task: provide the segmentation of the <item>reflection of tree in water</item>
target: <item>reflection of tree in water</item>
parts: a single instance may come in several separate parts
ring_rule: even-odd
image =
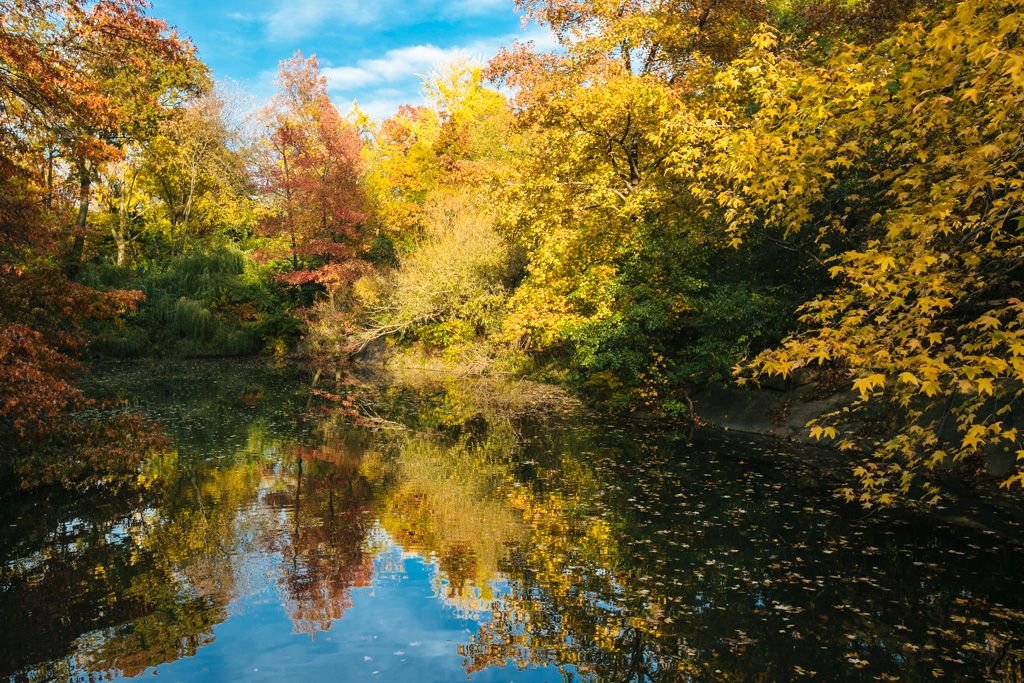
[[[132,619],[92,639],[96,642],[82,657],[92,671],[117,671],[126,676],[141,674],[146,668],[195,654],[198,649],[213,640],[213,627],[227,618],[227,606],[237,593],[232,558],[236,548],[238,510],[253,500],[260,477],[259,460],[241,456],[228,466],[206,462],[182,463],[174,451],[151,465],[151,476],[166,483],[163,504],[149,514],[138,515],[138,524],[132,531],[136,554],[147,557],[152,565],[134,574],[121,595],[136,600],[140,608]]]
[[[622,577],[616,570],[624,560],[611,527],[588,507],[601,485],[588,463],[560,449],[588,448],[588,442],[544,443],[555,451],[549,483],[533,482],[539,464],[525,448],[522,439],[523,422],[496,410],[481,411],[449,394],[429,402],[428,420],[421,411],[417,419],[438,427],[433,431],[390,436],[386,449],[379,439],[364,466],[382,484],[377,492],[376,509],[381,525],[402,548],[437,560],[437,596],[464,617],[490,615],[472,643],[460,648],[469,673],[511,662],[519,666],[556,665],[601,680],[644,681],[676,679],[685,668],[673,651],[653,644],[660,628],[658,617],[630,618],[623,607],[628,600],[637,614],[653,614],[644,595],[634,592],[624,596]],[[507,587],[497,596],[492,587],[498,582]],[[544,438],[559,440],[541,428]],[[558,489],[575,491],[570,496]]]
[[[483,622],[472,641],[460,648],[468,673],[503,664],[556,666],[568,680],[652,682],[685,679],[788,680],[815,669],[820,680],[890,680],[978,674],[992,680],[1020,680],[1024,616],[1016,579],[1021,551],[1005,538],[889,512],[862,519],[823,495],[818,471],[778,463],[777,455],[742,442],[697,448],[605,425],[592,429],[576,422],[559,427],[476,406],[469,390],[432,399],[406,417],[418,429],[369,431],[323,420],[318,447],[297,447],[252,417],[243,431],[241,414],[223,440],[203,419],[206,406],[173,410],[181,424],[179,448],[151,461],[138,487],[111,498],[93,497],[5,507],[12,525],[1,525],[0,624],[21,624],[0,641],[0,673],[42,679],[129,675],[194,653],[210,640],[236,594],[247,592],[245,572],[279,566],[278,591],[297,632],[327,630],[352,605],[352,588],[370,584],[373,554],[400,547],[436,563],[435,595],[448,609]],[[384,573],[401,574],[403,552],[383,553]]]
[[[283,485],[265,497],[266,504],[290,513],[288,532],[274,537],[274,544],[283,557],[281,584],[286,610],[297,632],[314,633],[328,630],[352,605],[350,589],[370,586],[374,560],[364,546],[372,521],[370,514],[370,488],[359,472],[359,451],[346,444],[337,442],[322,447],[291,447],[287,461],[294,463],[289,478],[282,480]]]
[[[4,512],[17,525],[0,528],[0,623],[21,625],[0,639],[0,674],[62,680],[88,674],[91,678],[139,674],[148,668],[191,655],[213,639],[214,627],[228,617],[228,606],[241,590],[236,584],[247,568],[236,560],[258,549],[253,541],[275,534],[286,536],[294,571],[286,577],[289,612],[316,629],[341,612],[324,604],[344,605],[345,586],[368,582],[371,561],[360,552],[361,531],[353,530],[354,510],[366,509],[368,491],[354,474],[354,464],[327,448],[305,453],[301,495],[287,492],[290,529],[281,529],[274,518],[251,510],[269,470],[292,439],[279,432],[294,429],[294,410],[287,395],[274,394],[251,406],[236,400],[253,385],[252,373],[241,371],[208,383],[175,378],[173,370],[158,370],[152,382],[142,368],[129,395],[147,397],[162,422],[167,422],[177,447],[154,456],[116,497],[104,494],[72,496],[53,491],[45,501],[25,499],[23,509],[6,500]],[[269,392],[277,385],[266,377]]]
[[[254,496],[260,472],[250,459],[242,456],[229,465],[183,462],[176,450],[153,458],[140,478],[146,482],[130,499],[84,498],[52,505],[56,515],[73,521],[60,524],[62,538],[36,538],[40,563],[7,568],[3,591],[37,611],[42,605],[55,612],[49,616],[38,615],[10,636],[24,636],[25,642],[15,646],[21,655],[3,652],[4,669],[16,670],[34,664],[42,673],[64,658],[63,666],[102,675],[136,675],[149,667],[194,654],[199,647],[213,640],[213,627],[227,617],[227,605],[236,593],[231,555],[235,543],[237,510]],[[12,615],[2,615],[6,624],[21,621]],[[45,518],[36,520],[44,528],[53,521]]]
[[[759,465],[754,461],[694,449],[686,459],[673,459],[667,446],[643,443],[602,457],[569,454],[534,487],[518,487],[509,501],[531,525],[529,538],[502,568],[510,586],[470,644],[460,648],[468,673],[492,666],[557,666],[569,680],[616,681],[672,681],[681,679],[782,680],[815,673],[826,680],[925,680],[936,677],[984,675],[987,680],[1018,680],[1023,657],[1020,602],[1009,565],[1016,552],[994,537],[965,528],[942,527],[926,517],[893,514],[890,518],[845,517],[843,504],[818,497],[820,508],[806,504],[823,489],[812,472],[798,466]],[[954,547],[989,556],[963,560],[969,552],[949,553]]]
[[[557,666],[570,679],[569,667],[585,680],[635,682],[677,680],[689,667],[677,651],[666,650],[657,643],[659,628],[656,612],[648,608],[646,591],[642,594],[632,591],[617,568],[624,562],[617,540],[609,525],[598,519],[579,518],[574,507],[577,502],[558,494],[538,498],[520,491],[511,501],[531,524],[531,540],[503,567],[511,580],[509,591],[493,604],[491,620],[482,625],[471,643],[460,648],[468,674],[493,666]]]
[[[525,528],[518,513],[510,508],[505,497],[505,488],[509,482],[509,459],[514,455],[515,435],[508,423],[495,422],[481,433],[465,433],[454,436],[415,434],[402,434],[380,443],[367,464],[380,484],[376,492],[376,512],[381,526],[396,544],[407,550],[437,561],[434,591],[442,601],[464,617],[471,618],[487,610],[494,597],[492,585],[509,553],[524,537]],[[386,444],[387,455],[381,455]]]
[[[0,658],[5,675],[28,667],[26,678],[59,678],[73,665],[64,660],[76,638],[94,628],[105,628],[128,621],[145,607],[127,596],[114,600],[109,595],[128,585],[136,563],[134,543],[112,535],[115,529],[132,522],[133,508],[146,500],[140,496],[107,498],[103,507],[99,496],[81,496],[67,500],[50,495],[42,498],[38,514],[27,499],[23,506],[7,505],[8,519],[17,519],[20,538],[3,538],[2,582],[0,588],[0,623],[18,628],[5,628],[4,638],[0,640]]]

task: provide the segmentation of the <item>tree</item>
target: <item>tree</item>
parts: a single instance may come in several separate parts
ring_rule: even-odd
[[[404,108],[376,130],[367,154],[371,166],[366,178],[371,202],[384,236],[397,246],[397,268],[388,269],[389,263],[381,263],[376,281],[361,288],[364,328],[340,342],[347,349],[358,349],[385,335],[414,334],[429,347],[451,349],[497,333],[506,299],[516,275],[516,259],[511,246],[496,230],[493,189],[513,160],[518,145],[507,101],[499,92],[484,85],[481,65],[458,61],[425,78],[426,108]]]
[[[206,86],[206,69],[195,57],[193,47],[169,31],[166,23],[145,15],[146,4],[140,0],[106,0],[88,5],[78,2],[54,3],[37,0],[13,0],[0,37],[0,57],[10,67],[3,77],[7,99],[5,108],[13,114],[5,125],[13,135],[31,139],[30,131],[51,147],[50,162],[58,155],[67,159],[78,187],[78,210],[73,225],[73,241],[66,262],[69,275],[78,273],[84,251],[92,184],[101,163],[121,156],[120,147],[153,133],[156,123],[167,115],[184,95]]]
[[[159,223],[151,228],[163,231],[179,253],[191,240],[230,232],[237,240],[247,237],[258,217],[256,202],[252,198],[252,181],[249,175],[250,149],[237,121],[238,113],[229,97],[217,92],[210,92],[193,100],[159,125],[157,134],[147,142],[144,153],[143,181],[147,192],[158,198],[162,209]]]
[[[386,238],[401,249],[409,249],[424,232],[423,206],[430,192],[437,187],[439,170],[433,148],[441,131],[437,113],[432,108],[403,105],[396,114],[377,125],[366,153],[368,160],[365,181],[368,200],[374,220]]]
[[[38,457],[46,440],[65,427],[68,410],[84,403],[74,383],[75,355],[84,341],[84,322],[91,318],[116,316],[137,303],[139,292],[113,291],[103,293],[67,280],[67,274],[75,272],[83,249],[93,170],[99,161],[117,156],[116,145],[166,113],[178,91],[192,86],[203,75],[189,45],[166,33],[166,25],[145,15],[143,3],[127,0],[92,3],[15,0],[4,2],[0,27],[0,241],[0,364],[0,437],[17,445],[5,453]],[[77,180],[79,200],[69,269],[62,273],[57,265],[68,218],[56,178],[62,169],[56,162],[63,156]],[[77,443],[87,431],[79,424],[73,434]],[[53,483],[49,473],[39,473],[42,480]]]
[[[150,213],[156,204],[148,194],[144,192],[140,178],[142,174],[142,162],[138,150],[125,150],[123,158],[107,164],[99,178],[100,183],[96,196],[97,202],[105,211],[96,218],[97,222],[108,228],[116,248],[116,264],[121,267],[127,264],[129,246],[140,232],[140,224],[146,215]]]
[[[754,375],[787,375],[808,366],[829,364],[847,375],[856,398],[851,407],[812,424],[811,434],[868,455],[855,469],[864,505],[887,504],[910,491],[916,475],[954,463],[981,465],[999,450],[1024,457],[1014,411],[1024,386],[1024,306],[1021,302],[1022,221],[1024,198],[1020,94],[1024,81],[1024,59],[1019,42],[1024,5],[1018,0],[965,0],[900,27],[892,36],[874,46],[845,45],[821,66],[802,64],[799,51],[764,33],[750,52],[718,76],[717,88],[726,95],[718,115],[690,128],[700,140],[678,154],[678,171],[697,179],[696,194],[721,209],[731,239],[740,245],[753,230],[766,230],[778,236],[809,235],[831,270],[833,289],[801,307],[802,330],[779,347],[757,357],[749,366]],[[856,429],[856,418],[872,418],[874,429],[866,433]],[[1019,465],[1003,484],[1024,483]],[[925,482],[925,495],[935,501],[939,489]]]
[[[316,57],[304,58],[300,53],[282,63],[279,76],[280,90],[263,114],[264,128],[264,155],[259,169],[263,190],[270,200],[273,213],[262,224],[266,234],[285,241],[292,272],[283,277],[285,281],[294,285],[315,281],[331,290],[349,281],[363,268],[358,258],[362,246],[363,196],[359,185],[361,141],[355,129],[343,119],[328,97],[326,85]]]
[[[743,253],[730,252],[718,235],[717,224],[668,164],[691,117],[698,121],[715,74],[739,54],[758,22],[771,16],[766,3],[741,1],[695,3],[627,2],[604,3],[522,2],[533,17],[550,25],[562,42],[563,54],[537,54],[527,45],[502,52],[490,65],[491,76],[516,89],[513,105],[525,144],[503,187],[500,226],[526,253],[526,276],[513,296],[502,334],[508,341],[569,362],[579,380],[616,408],[639,407],[683,411],[686,387],[725,375],[739,357],[775,341],[787,330],[788,309],[821,273],[815,267],[781,268],[780,253],[791,247],[767,241]]]

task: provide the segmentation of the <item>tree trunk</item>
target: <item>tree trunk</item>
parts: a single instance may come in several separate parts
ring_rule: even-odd
[[[126,258],[128,197],[130,190],[127,183],[125,164],[120,164],[121,178],[121,186],[119,199],[118,216],[117,226],[111,230],[117,249],[116,266],[123,267]]]
[[[69,278],[75,278],[81,269],[86,236],[88,213],[91,196],[92,173],[87,160],[80,160],[77,165],[80,186],[79,193],[79,208],[73,228],[74,238],[65,266],[65,270]]]
[[[52,210],[54,185],[53,181],[54,165],[54,153],[52,149],[48,149],[46,155],[47,159],[46,182],[46,189],[45,208],[48,213]]]
[[[123,267],[126,261],[127,243],[124,233],[112,228],[111,232],[115,242],[117,250],[116,265],[119,267]]]
[[[189,225],[197,180],[198,167],[198,161],[191,166],[189,189],[185,205],[183,227],[186,241],[188,237]]]
[[[292,206],[292,193],[290,171],[288,161],[287,150],[282,147],[282,159],[284,175],[286,219],[288,223],[288,229],[290,237],[290,243],[293,271],[299,270],[299,266],[297,254],[297,238],[295,230]]]

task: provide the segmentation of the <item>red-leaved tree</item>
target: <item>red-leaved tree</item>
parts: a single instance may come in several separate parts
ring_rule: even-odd
[[[16,457],[0,459],[0,469],[17,468],[25,480],[24,462],[35,461],[46,443],[78,444],[78,475],[102,465],[84,455],[87,430],[81,422],[71,424],[70,412],[85,402],[74,382],[87,319],[116,317],[139,302],[141,292],[98,291],[71,280],[81,259],[90,201],[90,185],[98,164],[119,155],[118,146],[130,136],[142,136],[174,106],[178,95],[203,86],[206,72],[189,44],[172,33],[165,23],[147,15],[148,4],[141,0],[0,0],[0,453]],[[59,473],[33,477],[42,483],[58,480]],[[65,178],[71,178],[73,190],[64,187]]]
[[[366,217],[363,194],[359,184],[361,140],[356,129],[343,118],[330,100],[316,57],[304,58],[300,53],[281,64],[279,79],[280,90],[263,113],[263,153],[260,157],[259,176],[270,205],[270,214],[262,226],[264,234],[277,239],[279,249],[271,249],[267,256],[290,259],[291,271],[281,276],[283,282],[293,285],[316,282],[330,292],[356,278],[368,265],[358,257],[363,247],[362,224]]]

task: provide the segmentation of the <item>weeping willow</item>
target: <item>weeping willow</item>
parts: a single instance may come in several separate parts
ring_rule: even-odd
[[[153,352],[188,357],[249,355],[262,349],[267,310],[272,311],[271,292],[257,266],[240,251],[230,246],[218,246],[178,256],[159,270],[133,274],[133,281],[117,280],[117,273],[111,269],[96,269],[90,275],[98,284],[137,287],[146,293],[146,303],[121,328],[104,331],[95,347],[101,352],[121,357],[142,355]]]

